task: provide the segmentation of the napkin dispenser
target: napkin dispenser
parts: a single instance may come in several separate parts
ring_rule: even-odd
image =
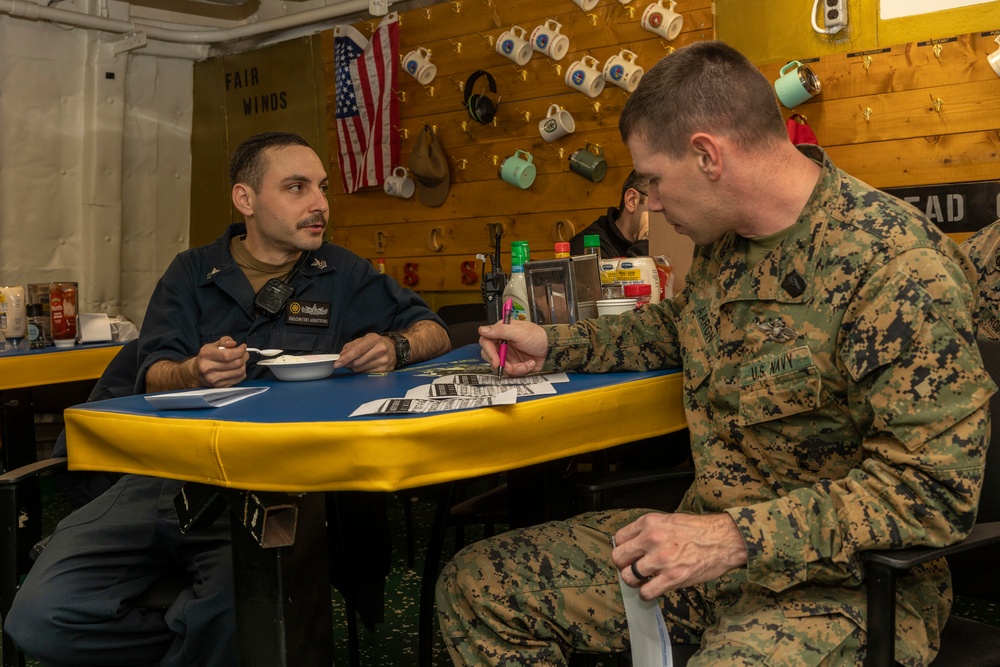
[[[583,255],[549,260],[533,260],[525,263],[525,272],[531,321],[540,324],[570,324],[585,319],[597,317],[596,303],[601,297],[601,284],[597,255]]]

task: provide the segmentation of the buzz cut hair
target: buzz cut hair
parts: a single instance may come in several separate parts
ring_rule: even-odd
[[[694,42],[663,58],[643,76],[638,87],[625,104],[619,120],[619,128],[624,143],[636,136],[655,151],[677,160],[683,153],[692,134],[703,132],[727,137],[744,150],[765,148],[782,139],[787,140],[787,131],[771,84],[743,54],[720,40]]]

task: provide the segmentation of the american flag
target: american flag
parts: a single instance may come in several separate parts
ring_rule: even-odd
[[[398,13],[392,12],[382,20],[369,41],[351,25],[339,25],[335,28],[336,112],[339,152],[338,158],[345,192],[352,193],[361,187],[381,184],[399,160],[400,140],[396,128],[399,124],[398,102],[396,97],[398,48]]]

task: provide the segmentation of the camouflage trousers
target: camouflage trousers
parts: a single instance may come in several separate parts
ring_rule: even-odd
[[[444,569],[437,584],[436,600],[442,635],[455,665],[563,666],[574,652],[615,653],[628,650],[628,632],[617,571],[611,560],[611,538],[618,529],[650,510],[619,510],[581,515],[572,519],[513,531],[464,548]],[[862,664],[863,631],[851,620],[840,614],[803,613],[802,607],[787,608],[773,592],[748,583],[740,570],[705,584],[668,593],[660,599],[673,643],[701,643],[700,651],[688,664],[692,667],[719,666],[829,667]]]

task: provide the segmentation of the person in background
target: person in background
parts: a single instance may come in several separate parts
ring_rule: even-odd
[[[979,302],[975,316],[978,338],[1000,339],[1000,219],[983,228],[963,242],[961,247],[978,271],[978,288]]]
[[[584,255],[584,236],[595,234],[600,237],[601,257],[649,256],[648,234],[649,230],[649,214],[646,204],[648,181],[633,170],[626,179],[621,188],[621,198],[618,208],[610,207],[607,213],[570,239],[571,255]]]
[[[270,132],[252,136],[237,147],[231,160],[232,201],[246,222],[231,225],[214,244],[179,253],[154,289],[140,333],[135,384],[136,393],[207,387],[227,387],[267,373],[246,346],[283,349],[286,353],[340,352],[336,366],[360,373],[386,372],[449,351],[448,334],[438,318],[417,295],[375,271],[368,261],[324,240],[329,216],[326,169],[316,152],[297,134]],[[227,512],[207,527],[181,534],[173,500],[184,482],[126,474],[107,491],[61,521],[15,599],[3,628],[21,649],[47,665],[147,665],[207,667],[235,667],[237,659],[230,526]],[[138,608],[133,602],[166,572],[186,570],[193,582],[166,611]],[[263,297],[275,277],[292,286],[292,295]],[[311,317],[301,317],[295,304],[310,306]],[[356,542],[368,541],[368,533],[361,533]]]
[[[988,400],[997,389],[983,368],[972,325],[974,268],[956,245],[914,209],[843,173],[818,146],[795,146],[789,141],[771,84],[748,59],[722,42],[705,40],[679,49],[649,70],[624,107],[619,126],[637,172],[649,179],[649,205],[697,244],[684,290],[674,300],[571,325],[499,324],[481,328],[482,356],[496,368],[501,338],[509,344],[505,372],[514,377],[537,371],[605,372],[680,367],[696,476],[676,514],[638,508],[591,513],[497,536],[465,548],[443,569],[436,595],[442,635],[455,665],[565,665],[575,651],[617,653],[630,648],[621,586],[638,588],[641,598],[660,602],[672,642],[700,645],[688,666],[861,665],[865,652],[865,591],[860,556],[868,550],[955,543],[969,533],[976,517],[988,439]],[[914,569],[899,580],[895,659],[906,666],[927,665],[935,655],[952,600],[948,566],[942,558]]]

